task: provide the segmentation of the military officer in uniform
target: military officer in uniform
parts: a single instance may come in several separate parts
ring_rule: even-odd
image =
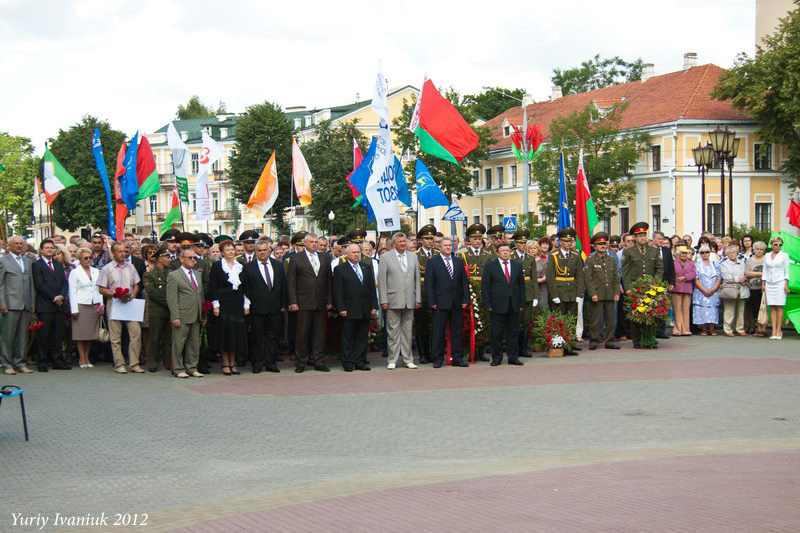
[[[567,227],[558,232],[560,248],[548,254],[546,269],[546,280],[550,302],[550,308],[566,314],[571,314],[577,318],[578,314],[578,307],[577,298],[584,294],[583,268],[584,264],[580,254],[573,249],[575,242],[576,232],[572,227]],[[580,348],[569,349],[565,349],[565,355],[578,355],[575,351]]]
[[[177,237],[181,232],[177,229],[169,229],[162,235],[161,240],[168,245],[168,255],[170,259],[170,262],[167,268],[169,272],[180,266],[180,263],[178,259],[179,245],[177,241]]]
[[[365,239],[367,234],[366,230],[361,228],[355,228],[349,232],[345,237],[345,246],[352,243],[361,246]],[[366,255],[362,252],[360,261],[364,261],[371,265],[372,258]],[[340,259],[340,262],[346,262],[346,254],[343,254]]]
[[[590,350],[596,350],[597,346],[602,343],[607,349],[619,349],[619,347],[613,344],[614,332],[614,303],[619,301],[620,287],[617,271],[616,260],[607,253],[608,243],[608,234],[604,232],[598,232],[590,239],[596,251],[586,259],[584,270],[584,282],[586,291],[590,298],[590,313],[591,319],[589,331],[590,335]],[[605,331],[601,338],[601,323],[604,323]]]
[[[255,259],[255,245],[258,238],[258,233],[254,230],[246,230],[240,235],[239,239],[244,247],[244,253],[235,259],[243,265]]]
[[[187,232],[178,232],[174,239],[174,245],[176,252],[174,256],[171,255],[171,259],[167,267],[168,273],[181,267],[180,257],[180,249],[193,247],[196,240],[196,238],[194,234]]]
[[[526,297],[526,302],[525,309],[520,314],[519,346],[518,351],[519,356],[524,357],[532,357],[529,353],[527,348],[528,340],[528,327],[533,316],[534,308],[538,305],[539,295],[539,290],[536,272],[536,259],[532,256],[527,254],[526,247],[527,242],[530,237],[530,232],[524,228],[515,232],[511,237],[515,248],[511,255],[511,259],[518,261],[522,264]]]
[[[492,258],[495,258],[497,255],[497,247],[504,242],[505,227],[501,224],[497,224],[488,228],[487,234],[490,238],[491,241],[488,247],[488,251],[492,254]]]
[[[422,304],[420,308],[415,310],[414,325],[416,342],[421,364],[434,362],[431,354],[432,346],[432,337],[431,333],[432,321],[432,312],[427,303],[427,291],[422,290]],[[426,262],[440,253],[434,249],[434,242],[437,231],[434,225],[428,224],[419,229],[417,233],[417,242],[419,246],[416,253],[421,285],[424,286],[425,282]]]
[[[206,253],[213,243],[211,237],[205,233],[197,233],[194,238],[193,247],[197,258],[194,269],[198,274],[201,279],[204,292],[203,298],[204,302],[207,298],[207,292],[210,285],[210,273],[212,261],[206,257]],[[201,338],[201,345],[198,362],[198,371],[204,374],[210,374],[211,372],[209,364],[210,354],[208,346],[213,344],[213,327],[209,327],[207,330],[206,340]]]
[[[148,299],[148,322],[149,334],[147,354],[147,365],[150,372],[157,372],[162,362],[165,369],[169,369],[171,362],[171,328],[166,288],[168,271],[166,266],[170,263],[169,248],[168,243],[162,243],[155,253],[155,258],[156,263],[153,269],[143,274],[143,283]]]
[[[648,233],[649,225],[645,222],[638,222],[632,226],[630,232],[634,237],[634,245],[623,250],[621,265],[623,285],[626,289],[626,294],[630,294],[632,284],[640,277],[646,275],[652,275],[660,278],[664,272],[664,268],[659,249],[648,245]],[[640,349],[641,333],[637,324],[631,322],[631,332],[634,348]]]
[[[291,251],[284,255],[282,259],[282,263],[284,268],[284,273],[287,274],[289,262],[293,260],[298,253],[303,253],[305,248],[304,239],[307,234],[305,231],[299,231],[292,235],[290,240],[292,247]],[[286,322],[286,341],[289,355],[293,359],[295,351],[296,322],[297,318],[297,312],[286,312],[284,315]]]
[[[484,234],[486,233],[486,227],[480,223],[475,223],[468,227],[466,233],[466,238],[467,246],[461,250],[460,255],[466,266],[468,276],[470,283],[477,283],[479,287],[482,279],[481,273],[483,268],[490,260],[494,258],[494,255],[481,247]],[[483,351],[479,350],[476,354],[476,359],[480,361],[489,361],[489,359],[483,355]],[[465,339],[464,344],[465,350],[470,346],[469,339]],[[480,298],[480,290],[478,290],[477,298]]]

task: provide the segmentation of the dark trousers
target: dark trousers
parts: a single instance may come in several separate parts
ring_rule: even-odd
[[[550,303],[550,307],[552,311],[558,311],[565,314],[570,314],[577,317],[578,313],[578,308],[577,301],[568,302],[562,301],[558,304],[551,301]]]
[[[297,367],[303,367],[309,364],[314,365],[323,365],[325,362],[325,357],[323,352],[325,323],[327,314],[327,310],[301,310],[296,312],[295,361]]]
[[[589,300],[589,307],[591,310],[591,319],[589,332],[590,334],[590,340],[592,343],[603,344],[609,343],[613,340],[614,334],[614,300],[601,300],[597,302]],[[605,327],[603,332],[603,322]]]
[[[289,355],[294,355],[296,352],[296,347],[297,321],[299,312],[286,312],[287,327],[287,346]]]
[[[254,343],[250,351],[250,356],[252,367],[254,371],[264,368],[271,370],[276,368],[276,353],[280,336],[283,318],[281,313],[270,313],[268,314],[250,314],[250,325],[252,329],[250,337]]]
[[[429,317],[432,310],[429,309],[425,303],[422,307],[414,312],[414,325],[416,344],[421,363],[431,360],[432,345],[431,326]]]
[[[622,305],[622,299],[617,307],[617,321],[615,331],[615,336],[618,338],[624,337],[631,338],[631,324],[625,315],[624,305]],[[621,295],[621,299],[625,297]]]
[[[149,369],[158,369],[162,362],[165,369],[169,369],[171,362],[171,336],[172,326],[168,317],[162,318],[157,318],[149,316],[148,333],[147,365]]]
[[[341,356],[343,369],[352,369],[366,366],[367,362],[366,357],[367,346],[371,317],[368,315],[360,319],[340,318],[341,334]]]
[[[451,336],[451,356],[454,362],[460,362],[463,353],[462,342],[462,331],[463,311],[460,306],[455,306],[450,309],[432,309],[433,315],[432,355],[434,363],[444,363],[446,345],[445,336],[446,329],[449,325]]]
[[[502,348],[504,340],[506,347],[509,362],[518,360],[519,311],[510,310],[505,313],[490,313],[491,317],[491,336],[492,358],[493,362],[502,362],[503,354]]]
[[[532,304],[532,300],[526,303],[525,310],[520,313],[520,329],[518,335],[519,342],[518,351],[519,355],[523,356],[527,354],[529,337],[529,329],[531,321],[534,315],[535,310]]]
[[[65,366],[63,354],[63,338],[64,334],[65,318],[62,312],[58,311],[56,312],[37,312],[37,317],[43,324],[40,330],[36,333],[37,345],[37,366],[40,368],[47,368],[49,359],[52,359],[53,367]]]

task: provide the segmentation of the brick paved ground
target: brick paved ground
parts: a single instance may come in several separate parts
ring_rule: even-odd
[[[65,529],[52,527],[53,515],[148,513],[147,531],[187,528],[197,531],[265,530],[282,531],[476,531],[480,530],[593,531],[673,530],[758,531],[800,530],[800,392],[800,337],[788,337],[780,342],[751,338],[694,338],[666,340],[662,351],[582,352],[581,358],[527,360],[524,367],[423,368],[415,371],[378,368],[369,373],[264,374],[177,380],[164,373],[117,376],[108,367],[3,378],[2,383],[24,384],[33,440],[24,442],[15,401],[6,401],[0,409],[0,531],[32,531],[38,528],[13,526],[12,512],[51,518],[44,530]]]

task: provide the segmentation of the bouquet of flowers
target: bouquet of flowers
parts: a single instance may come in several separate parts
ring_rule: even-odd
[[[383,330],[379,326],[378,319],[376,315],[375,317],[371,317],[368,332],[368,346],[370,346],[377,350],[381,350],[383,341]]]
[[[39,330],[43,327],[43,322],[37,319],[36,315],[32,314],[30,320],[29,325],[26,329],[30,332],[35,332]]]
[[[489,334],[486,326],[488,323],[488,310],[480,304],[480,283],[476,280],[468,279],[469,293],[469,303],[463,314],[463,331],[465,346],[468,350],[470,336],[472,331],[473,325],[471,316],[474,316],[474,324],[475,342],[476,348],[489,343]]]
[[[545,346],[546,350],[564,348],[569,348],[575,343],[575,330],[577,319],[575,316],[562,313],[558,311],[547,311],[549,312],[537,313],[531,323],[530,328],[529,343],[533,346]]]
[[[647,275],[639,278],[630,286],[631,293],[625,297],[623,306],[630,321],[639,325],[642,333],[640,344],[647,348],[657,348],[657,342],[654,335],[658,325],[668,320],[671,307],[667,283],[657,277]]]
[[[202,312],[206,313],[212,311],[213,311],[213,305],[211,301],[205,300],[202,304]]]
[[[130,289],[126,288],[118,287],[116,287],[114,291],[113,298],[117,299],[121,299],[125,297],[130,293]]]

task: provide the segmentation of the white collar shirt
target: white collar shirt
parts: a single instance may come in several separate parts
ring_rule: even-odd
[[[264,262],[258,260],[259,266],[259,271],[266,284],[270,286],[274,284],[274,271],[271,262],[269,258]],[[270,282],[267,281],[267,276],[264,271],[268,272]]]
[[[23,273],[25,272],[25,268],[24,261],[23,262],[22,256],[9,252],[10,255],[16,260],[20,267],[20,268]]]

